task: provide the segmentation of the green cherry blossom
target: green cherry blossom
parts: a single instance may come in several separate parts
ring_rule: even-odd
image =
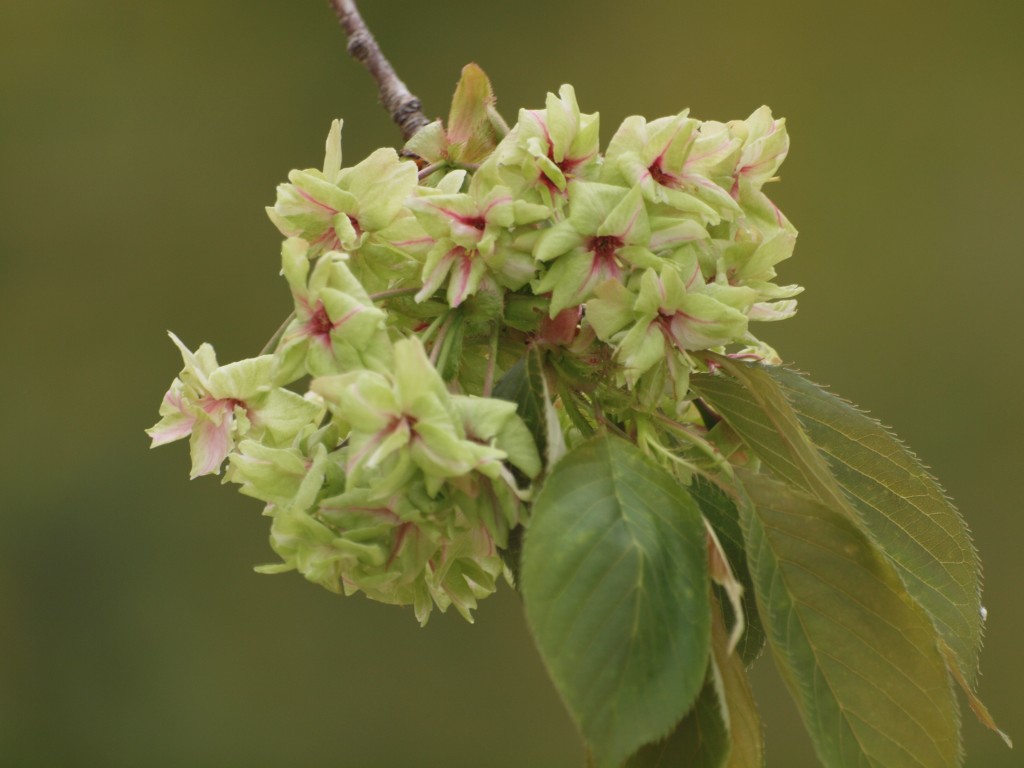
[[[427,299],[447,282],[447,299],[450,306],[456,307],[477,291],[484,276],[490,274],[500,284],[517,290],[533,276],[535,269],[532,259],[512,242],[512,229],[549,218],[550,212],[546,207],[517,199],[506,186],[492,186],[474,179],[466,193],[456,191],[465,175],[462,171],[450,174],[436,189],[422,188],[421,194],[406,201],[434,242],[422,269],[423,285],[416,297],[419,302]]]
[[[789,139],[784,120],[774,118],[769,108],[763,105],[744,121],[736,121],[731,124],[731,133],[743,142],[742,151],[735,165],[731,190],[732,196],[740,202],[746,215],[759,227],[778,228],[795,233],[793,226],[774,203],[761,191],[764,184],[775,179],[778,170],[789,151]]]
[[[413,337],[394,344],[394,372],[390,374],[361,371],[318,379],[313,382],[313,390],[322,395],[336,418],[351,427],[347,467],[349,487],[373,475],[380,487],[392,490],[409,481],[419,469],[427,476],[427,489],[436,494],[446,478],[456,477],[501,461],[506,455],[503,451],[467,438],[459,415],[439,374],[430,362],[419,340]]]
[[[648,248],[651,233],[644,201],[639,187],[628,188],[592,182],[573,182],[569,188],[569,217],[543,232],[537,242],[534,254],[539,262],[551,262],[547,271],[534,285],[534,293],[551,292],[550,316],[554,317],[565,308],[580,304],[591,296],[596,286],[610,278],[619,280],[635,266],[650,267],[661,263]]]
[[[586,304],[587,318],[600,340],[616,344],[616,355],[623,367],[627,384],[632,387],[641,376],[669,354],[724,346],[745,337],[748,318],[741,312],[702,291],[703,284],[698,272],[692,273],[686,283],[675,267],[667,267],[659,273],[652,269],[645,271],[640,279],[639,291],[636,295],[616,281],[608,281],[598,289],[598,296]]]
[[[712,129],[705,135],[699,122],[685,113],[648,122],[643,117],[633,116],[624,121],[608,146],[601,179],[606,182],[639,185],[646,199],[678,212],[693,216],[704,224],[716,224],[723,218],[731,218],[739,212],[738,204],[716,180],[727,183],[729,179],[730,161],[736,155],[740,142],[723,129]]]
[[[503,572],[503,566],[495,544],[484,527],[472,521],[452,499],[431,497],[422,482],[413,482],[400,493],[382,495],[370,489],[358,489],[324,499],[319,505],[316,516],[322,526],[335,534],[330,547],[320,546],[321,560],[335,565],[326,575],[336,582],[323,584],[347,595],[362,591],[372,599],[390,604],[413,605],[417,619],[425,625],[434,604],[443,611],[452,605],[470,622],[478,600],[494,592],[498,578]],[[275,547],[279,554],[290,555],[297,568],[315,571],[290,552],[282,552]]]
[[[655,449],[682,479],[709,466],[709,456],[689,449],[705,440],[696,409],[690,373],[706,367],[704,349],[778,365],[779,354],[750,334],[750,322],[783,320],[795,314],[800,286],[776,284],[778,266],[793,253],[797,232],[762,190],[776,176],[790,146],[785,123],[764,106],[744,120],[700,122],[685,112],[651,120],[627,117],[602,155],[597,113],[582,113],[571,85],[547,95],[543,109],[523,109],[510,129],[499,116],[491,83],[478,66],[464,67],[447,119],[427,125],[409,140],[402,154],[382,147],[351,167],[343,167],[340,119],[330,125],[322,168],[291,171],[267,214],[284,236],[280,265],[294,306],[269,354],[221,365],[209,343],[192,352],[172,335],[185,364],[160,403],[160,421],[147,431],[154,446],[189,438],[193,477],[221,472],[244,494],[262,502],[278,562],[257,569],[266,573],[293,571],[331,591],[411,607],[420,623],[450,607],[470,621],[474,610],[514,568],[516,535],[530,526],[533,502],[563,455],[596,432],[617,432]]]
[[[290,172],[288,184],[279,185],[276,205],[267,209],[269,217],[285,236],[304,238],[310,245],[310,257],[315,258],[326,252],[338,250],[353,254],[365,250],[365,258],[359,262],[357,269],[371,275],[379,273],[386,266],[377,262],[384,260],[390,270],[404,259],[386,258],[403,255],[406,261],[425,250],[430,242],[405,206],[405,202],[417,185],[417,169],[413,162],[400,159],[394,149],[382,148],[351,168],[341,168],[341,120],[333,123],[327,141],[327,152],[323,171],[312,169]]]
[[[154,447],[190,436],[192,477],[219,472],[221,466],[239,439],[248,436],[264,440],[273,446],[289,442],[306,424],[319,418],[324,410],[320,404],[287,390],[272,385],[276,363],[274,356],[268,355],[219,366],[212,346],[204,344],[193,354],[174,334],[169,334],[183,356],[184,367],[164,397],[160,410],[161,420],[147,431]]]
[[[337,449],[339,434],[335,426],[330,424],[317,429],[316,422],[308,422],[290,444],[278,447],[250,439],[242,440],[230,455],[225,477],[227,481],[239,484],[241,493],[264,501],[271,507],[280,507],[295,504],[311,505],[323,487],[337,487],[345,482],[340,453]]]
[[[599,159],[599,114],[581,114],[572,85],[562,85],[558,95],[548,93],[544,110],[521,110],[516,128],[501,143],[495,153],[495,162],[507,172],[518,175],[531,187],[539,191],[549,204],[565,192],[570,180],[596,179]]]
[[[732,243],[723,249],[715,266],[715,284],[721,286],[742,286],[753,291],[754,299],[745,310],[750,320],[761,321],[775,321],[789,318],[795,314],[797,302],[792,298],[802,292],[803,288],[797,285],[779,286],[772,282],[776,275],[775,266],[792,255],[796,237],[794,233],[786,230],[777,230],[761,242],[743,241]]]
[[[279,379],[288,383],[307,373],[322,376],[355,369],[386,370],[390,367],[391,345],[385,325],[387,315],[375,305],[361,284],[349,270],[346,255],[335,251],[324,254],[311,269],[308,257],[309,244],[300,238],[288,238],[282,248],[282,270],[290,286],[295,304],[295,318],[286,329],[279,345],[280,364]]]

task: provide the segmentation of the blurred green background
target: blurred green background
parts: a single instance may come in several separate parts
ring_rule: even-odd
[[[324,1],[1,0],[0,19],[0,324],[4,331],[0,409],[0,766],[579,766],[577,738],[532,649],[517,599],[508,588],[483,604],[472,627],[454,615],[438,615],[421,631],[409,611],[334,596],[293,576],[256,576],[250,566],[272,559],[258,505],[207,477],[189,484],[184,444],[149,453],[144,432],[181,360],[164,333],[173,328],[191,347],[210,340],[225,361],[255,354],[291,306],[278,270],[279,237],[262,210],[289,169],[319,165],[330,118],[345,117],[345,157],[353,163],[377,146],[398,143],[367,75],[345,55],[343,37]],[[432,115],[443,115],[462,64],[477,60],[491,76],[508,118],[567,81],[575,85],[584,111],[601,111],[605,140],[627,114],[661,116],[688,106],[702,119],[743,118],[764,102],[787,118],[794,145],[773,196],[802,232],[795,259],[783,266],[783,279],[808,286],[797,318],[763,332],[785,357],[891,424],[932,467],[964,510],[984,560],[988,624],[981,692],[1005,730],[1024,741],[1021,476],[1024,461],[1021,336],[1024,288],[1022,106],[1024,5],[1019,2],[675,2],[365,2],[364,12],[396,67]],[[755,668],[771,768],[802,768],[816,763],[768,659]],[[965,714],[968,766],[994,768],[1023,763]]]

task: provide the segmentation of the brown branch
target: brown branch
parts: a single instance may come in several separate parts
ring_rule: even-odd
[[[404,140],[408,140],[421,128],[430,122],[422,112],[421,102],[410,92],[381,51],[375,39],[362,18],[354,0],[329,0],[348,39],[347,53],[365,66],[377,84],[381,103],[401,130]]]

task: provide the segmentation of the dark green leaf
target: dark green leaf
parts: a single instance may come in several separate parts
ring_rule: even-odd
[[[713,666],[709,665],[708,677],[695,705],[667,738],[657,743],[646,745],[627,762],[626,768],[761,768],[763,764],[763,736],[761,724],[741,657],[727,652],[729,637],[719,605],[715,604],[712,616],[712,642]]]
[[[550,407],[550,401],[544,376],[542,351],[532,346],[501,378],[494,386],[493,397],[517,403],[517,412],[529,429],[535,440],[542,459],[548,464],[548,451],[549,432],[547,412]]]
[[[735,505],[728,495],[712,483],[698,476],[690,486],[690,493],[697,502],[704,516],[714,529],[727,556],[734,575],[744,587],[743,605],[744,609],[745,631],[736,649],[745,663],[751,664],[760,654],[765,642],[764,630],[757,612],[753,585],[747,564],[739,518],[739,513]],[[732,609],[728,601],[722,600],[730,627],[733,622]]]
[[[704,526],[698,506],[675,478],[625,440],[602,434],[573,449],[555,467],[536,501],[523,552],[522,589],[527,617],[543,659],[556,686],[590,746],[598,767],[616,766],[643,745],[664,737],[691,707],[702,686],[708,662],[710,634],[709,584]]]
[[[728,728],[723,717],[721,702],[713,679],[708,677],[692,709],[665,739],[644,746],[626,762],[624,768],[725,768],[729,755],[730,742]]]
[[[747,475],[742,481],[752,503],[743,510],[747,551],[761,612],[776,661],[799,708],[821,761],[829,767],[912,768],[950,768],[961,764],[958,713],[949,678],[930,619],[907,592],[891,564],[848,517],[783,484],[763,476]]]

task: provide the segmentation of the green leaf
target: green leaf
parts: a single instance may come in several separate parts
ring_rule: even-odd
[[[765,366],[746,364],[716,355],[709,355],[710,359],[727,372],[729,377],[721,375],[700,375],[691,377],[691,385],[723,418],[759,458],[777,475],[792,485],[803,489],[833,509],[849,509],[846,500],[822,457],[807,437],[796,414],[781,391],[774,383]]]
[[[980,596],[979,562],[964,520],[939,486],[913,454],[887,429],[848,403],[832,395],[797,373],[780,367],[768,371],[790,401],[810,439],[825,456],[834,475],[875,541],[892,561],[910,593],[932,617],[941,636],[953,650],[962,673],[971,681],[975,679],[982,631]]]
[[[527,618],[550,675],[594,755],[598,768],[617,766],[642,745],[664,737],[692,706],[703,684],[708,662],[710,634],[709,586],[704,525],[697,505],[675,478],[626,441],[603,434],[579,445],[557,464],[536,501],[523,552],[522,588]]]
[[[715,605],[712,614],[712,663],[703,689],[694,706],[666,739],[645,746],[630,758],[625,768],[756,768],[763,767],[763,732],[742,659],[737,654],[727,654],[729,635],[719,605]]]
[[[873,768],[961,766],[958,716],[946,669],[929,617],[907,593],[889,561],[881,555],[852,520],[790,487],[761,475],[743,474],[743,485],[753,504],[743,508],[744,534],[760,607],[776,663],[799,708],[821,762],[827,766],[869,766]]]
[[[522,418],[534,439],[545,466],[550,468],[565,452],[564,440],[554,409],[544,372],[545,363],[542,350],[532,346],[502,377],[494,386],[492,396],[516,403],[518,415]]]
[[[692,384],[778,477],[810,493],[835,510],[845,510],[860,523],[882,552],[891,560],[911,596],[921,604],[956,657],[961,672],[972,684],[975,680],[982,627],[978,560],[963,519],[919,461],[885,428],[849,404],[828,393],[799,374],[784,368],[729,363],[729,372],[737,377],[695,376]]]
[[[745,663],[750,664],[760,655],[766,639],[763,627],[757,612],[753,585],[747,564],[737,507],[723,491],[710,482],[698,476],[690,486],[690,493],[697,502],[704,516],[714,529],[727,556],[734,574],[744,587],[743,606],[746,629],[736,649]],[[729,625],[733,623],[732,610],[727,601],[723,601]]]
[[[478,163],[487,157],[497,144],[500,138],[491,118],[496,100],[489,80],[481,68],[473,62],[464,67],[454,95],[449,115],[447,139],[449,143],[449,153],[452,160],[463,163]]]
[[[626,762],[624,768],[725,768],[730,752],[729,732],[712,673],[706,681],[694,706],[667,738],[643,747]]]
[[[824,766],[884,768],[943,768],[961,765],[958,712],[946,668],[929,617],[908,594],[891,564],[848,517],[785,485],[760,475],[743,475],[743,485],[752,503],[742,509],[749,564],[757,589],[758,604],[778,666],[796,702]]]

